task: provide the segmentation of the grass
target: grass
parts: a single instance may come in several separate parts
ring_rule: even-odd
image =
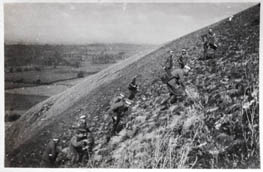
[[[231,24],[226,19],[211,26],[218,36],[221,44],[216,55],[217,59],[197,60],[202,54],[202,44],[199,37],[207,31],[208,27],[195,32],[168,43],[156,50],[146,55],[130,58],[86,79],[78,85],[59,95],[52,97],[42,104],[36,106],[17,122],[16,126],[10,128],[7,132],[6,143],[12,147],[7,150],[8,158],[15,159],[6,166],[38,167],[38,161],[41,154],[36,152],[44,150],[43,144],[55,133],[59,133],[67,145],[73,131],[68,129],[78,118],[81,113],[89,114],[89,125],[95,137],[96,143],[92,161],[85,167],[155,168],[259,168],[260,164],[259,153],[259,114],[258,109],[259,105],[258,98],[258,49],[259,25],[253,21],[259,19],[259,6],[254,7],[234,16]],[[167,90],[158,82],[152,84],[161,71],[161,66],[172,48],[177,53],[187,46],[190,56],[189,63],[193,71],[187,77],[187,95],[183,101],[177,103],[165,110],[161,110],[161,103],[168,95]],[[105,144],[105,137],[110,129],[110,118],[107,114],[106,110],[112,97],[120,92],[127,93],[127,86],[134,75],[138,75],[139,93],[127,116],[123,118],[123,123],[132,122],[133,133],[124,128],[119,134],[110,138],[109,144]],[[33,118],[46,102],[53,102],[51,108],[40,116],[36,123],[24,122]],[[243,93],[249,87],[253,87],[253,96],[248,96]],[[245,89],[234,89],[239,82]],[[40,133],[46,133],[41,137],[37,137]],[[25,154],[28,158],[24,159]]]

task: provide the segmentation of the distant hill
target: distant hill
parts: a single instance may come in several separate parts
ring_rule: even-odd
[[[129,58],[85,79],[84,81],[60,94],[50,98],[30,109],[6,131],[5,145],[6,152],[5,167],[39,167],[40,158],[46,144],[51,137],[56,135],[62,139],[63,147],[68,146],[68,142],[74,131],[72,127],[76,122],[81,114],[87,114],[89,125],[95,137],[94,156],[92,160],[93,164],[88,164],[83,167],[150,168],[260,168],[259,147],[259,103],[258,99],[259,83],[259,24],[260,6],[257,5],[233,16],[232,20],[226,19],[207,27],[170,42],[158,48]],[[159,82],[153,83],[163,71],[162,66],[171,49],[178,55],[182,48],[186,48],[190,57],[189,66],[193,69],[186,78],[186,94],[184,99],[165,110],[161,110],[160,102],[169,95],[165,87]],[[131,122],[134,133],[130,133],[126,128],[122,129],[118,135],[111,138],[109,143],[105,144],[105,139],[110,128],[110,118],[106,113],[109,102],[117,93],[122,92],[127,93],[127,86],[134,75],[138,75],[140,91],[128,114],[122,121]],[[207,32],[208,28],[213,28],[219,40],[219,46],[215,59],[199,60],[202,55],[202,44],[200,36]],[[61,164],[61,167],[67,167],[67,164]]]

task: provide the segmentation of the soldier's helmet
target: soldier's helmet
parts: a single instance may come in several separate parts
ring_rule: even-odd
[[[169,51],[170,55],[171,54],[175,52],[172,50]]]
[[[86,119],[86,115],[82,115],[81,114],[80,119]]]
[[[122,100],[124,97],[125,97],[123,93],[119,93],[121,94],[119,95]]]
[[[61,140],[60,139],[56,137],[52,139],[55,143],[57,143]]]
[[[127,99],[126,98],[125,103],[126,105],[130,106],[132,103],[132,101]]]

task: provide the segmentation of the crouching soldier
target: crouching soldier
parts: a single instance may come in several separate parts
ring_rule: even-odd
[[[130,84],[129,83],[128,89],[130,93],[130,96],[129,94],[128,99],[132,100],[132,98],[133,100],[138,90],[138,87],[136,83],[136,76],[135,76]]]
[[[84,146],[82,150],[84,151],[84,154],[82,158],[82,162],[88,161],[92,155],[94,146],[95,143],[93,134],[92,133],[89,129],[90,128],[86,128],[86,141],[84,142]]]
[[[208,34],[202,35],[202,39],[204,44],[203,43],[204,53],[204,59],[208,58],[207,57],[207,52],[209,48],[212,48],[214,51],[214,57],[215,55],[215,51],[217,50],[217,46],[215,42],[216,42],[216,36],[212,29],[209,29],[208,32]]]
[[[184,96],[184,91],[185,87],[184,82],[184,76],[187,71],[188,67],[185,71],[185,67],[184,69],[176,69],[171,72],[172,77],[163,79],[163,83],[165,83],[169,91],[169,97],[162,102],[161,105],[164,106],[162,109],[163,110],[167,108],[168,108],[168,103],[173,104],[179,100]]]
[[[69,148],[70,148],[71,162],[72,165],[76,163],[78,163],[82,161],[82,158],[84,154],[83,148],[85,147],[85,143],[87,142],[86,135],[86,130],[82,129],[78,129],[76,132],[76,134],[71,138]]]
[[[50,140],[46,147],[46,148],[42,156],[42,158],[40,166],[43,167],[53,168],[57,166],[56,161],[58,154],[60,151],[58,147],[59,139],[57,138],[52,138],[54,139]]]
[[[115,133],[116,131],[121,118],[124,114],[127,110],[128,112],[128,106],[127,106],[125,101],[124,96],[123,94],[118,95],[120,96],[115,97],[111,103],[109,113],[112,118],[113,122],[113,129],[112,133]]]

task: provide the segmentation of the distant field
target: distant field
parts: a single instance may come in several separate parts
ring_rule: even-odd
[[[59,81],[67,82],[66,80],[78,79],[78,74],[81,70],[82,71],[84,75],[84,77],[94,74],[108,67],[110,65],[108,64],[104,64],[94,65],[86,63],[85,66],[84,66],[77,68],[72,67],[68,66],[58,66],[56,69],[48,67],[40,71],[33,71],[13,72],[14,73],[6,72],[5,75],[5,89],[19,88],[22,87],[35,86],[40,85],[40,83],[36,83],[38,79],[39,80],[41,81],[41,84],[50,84],[55,82],[59,82],[62,83]]]
[[[41,96],[31,95],[27,95],[13,94],[5,93],[5,111],[9,111],[13,109],[14,110],[27,110],[38,103],[48,98],[47,96]]]
[[[5,93],[12,94],[18,95],[16,94],[23,95],[28,95],[33,96],[31,95],[46,96],[52,96],[57,94],[67,89],[72,86],[73,84],[71,86],[68,84],[67,86],[65,82],[65,85],[46,85],[31,87],[17,88],[13,89],[9,89],[5,91]]]

